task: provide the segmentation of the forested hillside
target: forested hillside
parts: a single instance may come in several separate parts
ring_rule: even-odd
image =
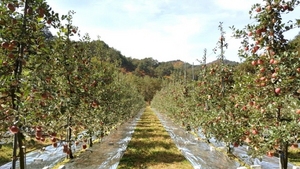
[[[145,97],[145,101],[150,102],[156,92],[161,89],[164,79],[167,83],[167,81],[186,81],[197,80],[199,73],[202,69],[202,65],[192,65],[183,61],[179,60],[170,61],[166,62],[160,62],[152,58],[136,59],[122,55],[122,53],[116,49],[112,48],[107,44],[103,41],[99,40],[91,41],[91,50],[92,55],[100,55],[103,62],[109,62],[116,65],[124,75],[125,74],[129,75],[135,83],[138,91]],[[226,59],[225,64],[234,66],[239,63],[227,60]],[[211,65],[219,62],[219,60],[216,60],[207,64],[208,68]]]
[[[103,62],[107,61],[114,64],[119,68],[121,72],[130,76],[137,86],[137,90],[144,95],[145,101],[150,102],[156,92],[156,91],[160,90],[163,84],[163,81],[167,82],[178,81],[185,81],[198,80],[199,74],[203,69],[203,64],[199,63],[195,65],[190,64],[180,60],[176,60],[165,62],[160,62],[152,58],[137,59],[125,56],[121,52],[111,47],[102,40],[95,40],[90,42],[92,47],[90,50],[93,55],[100,55]],[[246,64],[236,62],[228,60],[224,60],[224,64],[228,65],[237,69],[241,69],[249,71],[254,68],[252,67],[246,66]],[[220,63],[221,59],[217,59],[214,61],[206,64],[206,69],[213,65]],[[290,43],[300,43],[300,35],[299,35]],[[299,53],[300,53],[300,48],[297,48]]]

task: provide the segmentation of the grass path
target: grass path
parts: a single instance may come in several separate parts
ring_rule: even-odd
[[[1,146],[0,147],[0,166],[5,164],[11,161],[12,157],[13,145],[12,143],[7,143],[9,144],[4,144]],[[46,146],[51,145],[50,139],[44,142],[36,141],[32,139],[30,140],[22,143],[26,145],[26,153],[40,149]],[[18,153],[18,148],[17,151]]]
[[[134,133],[133,133],[131,141],[129,143],[126,151],[119,163],[118,169],[138,168],[139,169],[168,169],[172,168],[177,169],[191,169],[193,168],[189,161],[182,155],[180,151],[173,142],[171,138],[153,111],[149,107],[148,106],[138,122]]]

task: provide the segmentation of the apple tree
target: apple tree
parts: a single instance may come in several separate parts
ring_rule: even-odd
[[[248,25],[242,30],[234,29],[236,37],[242,38],[242,46],[239,51],[242,58],[244,58],[246,63],[254,67],[254,73],[245,73],[243,77],[237,81],[236,87],[242,86],[240,95],[239,95],[237,104],[246,106],[244,115],[247,116],[247,124],[248,132],[252,131],[253,135],[246,136],[247,143],[253,148],[252,154],[257,155],[269,151],[278,153],[280,158],[280,168],[286,169],[288,161],[288,147],[299,141],[299,115],[297,111],[299,108],[299,99],[294,97],[299,91],[299,72],[296,71],[300,67],[299,57],[295,51],[296,46],[291,44],[285,37],[285,32],[295,28],[296,25],[291,21],[285,22],[283,18],[284,14],[292,12],[297,5],[299,5],[299,1],[295,0],[286,1],[280,0],[268,0],[260,4],[253,5],[250,12],[252,18],[258,22]]]
[[[45,1],[32,1],[28,0],[22,1],[11,1],[3,0],[0,5],[1,19],[0,39],[1,43],[0,55],[1,59],[1,109],[1,133],[5,133],[7,131],[7,127],[11,126],[11,130],[14,135],[13,147],[12,168],[16,168],[17,152],[17,144],[19,148],[20,167],[24,169],[24,162],[23,141],[25,129],[28,124],[27,119],[33,117],[32,112],[28,112],[27,105],[29,99],[30,101],[31,82],[28,77],[31,71],[35,71],[31,59],[39,55],[48,50],[45,46],[45,39],[43,35],[43,29],[45,28],[45,24],[51,24],[56,22],[57,16],[47,4]]]

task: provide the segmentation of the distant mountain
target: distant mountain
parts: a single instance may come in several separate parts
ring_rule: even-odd
[[[134,73],[135,75],[142,76],[159,77],[163,77],[170,76],[172,73],[177,72],[182,72],[181,74],[183,75],[185,70],[186,72],[188,77],[192,77],[193,72],[197,72],[197,70],[200,70],[202,65],[192,65],[186,62],[180,60],[176,60],[163,62],[158,62],[158,61],[151,58],[139,59],[126,58],[125,60],[123,56],[121,63],[121,68],[127,72],[128,73]],[[228,60],[224,60],[224,64],[234,66],[240,64],[237,62]],[[218,63],[222,61],[219,59],[206,64],[208,65],[207,66]]]
[[[102,40],[93,40],[89,45],[92,55],[98,56],[100,60],[110,62],[117,65],[122,73],[131,73],[135,75],[143,77],[146,76],[162,78],[163,77],[169,77],[176,72],[176,76],[180,76],[184,75],[191,78],[200,70],[202,65],[192,65],[186,62],[180,60],[176,60],[164,62],[160,62],[150,57],[142,59],[137,59],[129,57],[124,56],[121,52],[111,47]],[[224,64],[236,65],[240,63],[234,61],[224,60]],[[216,60],[207,64],[208,65],[220,62],[220,60]]]
[[[229,65],[234,65],[232,66],[237,65],[240,63],[238,62],[227,60],[226,59],[222,62],[224,62],[224,64]],[[209,65],[219,63],[221,62],[221,59],[217,59],[217,60],[207,63],[207,65]]]
[[[163,62],[164,63],[171,63],[174,67],[175,68],[180,68],[184,67],[184,64],[186,64],[186,67],[191,67],[194,66],[190,64],[186,62],[179,60],[175,60],[171,61]],[[229,65],[238,65],[239,63],[239,62],[227,60],[225,58],[224,63],[224,64]],[[221,61],[222,60],[219,59],[215,60],[211,62],[207,63],[207,65],[216,64],[216,63],[220,63]],[[196,67],[201,66],[199,65],[194,65],[195,68]]]
[[[168,61],[167,64],[168,62],[172,64],[175,69],[182,68],[184,65],[186,63],[180,60],[176,60],[172,61]]]

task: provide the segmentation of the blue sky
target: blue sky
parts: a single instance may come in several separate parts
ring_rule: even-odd
[[[252,4],[263,1],[261,0],[163,0],[47,0],[48,4],[57,12],[61,14],[67,14],[68,10],[73,10],[77,13],[74,16],[73,24],[79,27],[81,34],[88,33],[92,39],[97,39],[98,36],[111,47],[118,49],[124,56],[140,59],[150,57],[159,61],[169,61],[178,59],[190,63],[198,64],[197,59],[202,59],[204,47],[207,49],[207,62],[215,60],[217,56],[212,51],[220,37],[220,32],[218,29],[219,22],[223,22],[226,39],[229,45],[225,52],[226,59],[234,61],[240,61],[237,51],[240,46],[240,42],[232,37],[232,32],[228,27],[233,25],[237,28],[243,28],[246,24],[253,23],[255,20],[250,20],[248,12]],[[295,20],[300,14],[300,10],[298,6],[291,14],[284,16],[285,19]],[[286,34],[287,39],[292,39],[297,35],[300,30],[296,29]]]

